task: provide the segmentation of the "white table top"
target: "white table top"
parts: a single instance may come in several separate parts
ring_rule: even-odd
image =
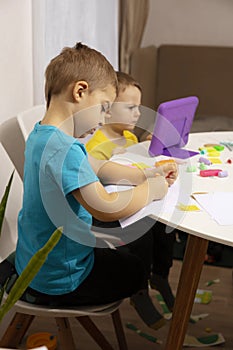
[[[179,202],[189,201],[190,195],[195,192],[233,192],[233,164],[226,163],[228,158],[233,158],[233,150],[231,153],[226,147],[220,154],[220,158],[223,164],[213,164],[208,168],[219,168],[228,172],[228,177],[223,178],[215,177],[210,177],[204,178],[199,175],[199,162],[200,154],[188,159],[186,163],[179,164],[179,177],[176,184],[179,188]],[[233,225],[219,225],[205,210],[197,211],[180,211],[175,204],[171,210],[160,210],[154,213],[154,217],[160,221],[169,225],[169,226],[176,227],[181,230],[199,237],[224,244],[233,246]],[[155,162],[161,158],[167,158],[163,156],[155,157],[150,157],[148,154],[149,141],[147,141],[128,148],[126,153],[114,156],[111,160],[126,164],[140,162],[153,166]],[[221,141],[228,141],[233,142],[233,132],[214,132],[210,133],[195,133],[189,135],[189,141],[186,148],[190,150],[197,150],[205,144],[214,143],[218,143]],[[197,167],[197,172],[187,172],[187,167],[194,165]],[[233,207],[232,214],[233,216]]]

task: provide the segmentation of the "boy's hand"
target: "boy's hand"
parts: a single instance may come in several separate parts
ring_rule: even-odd
[[[178,176],[178,167],[176,163],[167,163],[161,167],[162,169],[162,171],[170,187],[173,183],[174,183]]]
[[[178,168],[176,163],[175,162],[173,163],[168,163],[163,165],[159,167],[149,168],[150,169],[145,169],[145,174],[147,178],[153,177],[157,175],[158,174],[163,175],[167,181],[169,186],[170,186],[174,183],[178,176]]]

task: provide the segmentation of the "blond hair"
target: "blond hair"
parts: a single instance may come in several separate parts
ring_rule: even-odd
[[[51,60],[45,71],[45,77],[46,81],[45,86],[45,96],[48,109],[52,95],[58,95],[68,87],[71,83],[75,83],[78,81],[83,80],[87,82],[89,87],[89,91],[91,92],[96,89],[103,89],[108,85],[114,86],[117,93],[117,88],[118,84],[115,71],[109,61],[100,52],[85,45],[79,42],[73,48],[65,47],[60,54]]]
[[[127,87],[130,86],[134,86],[138,88],[141,93],[142,91],[140,84],[133,78],[133,77],[128,74],[123,72],[117,71],[116,74],[117,74],[118,86],[118,92],[124,92]]]

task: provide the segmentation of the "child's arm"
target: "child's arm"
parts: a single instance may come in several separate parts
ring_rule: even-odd
[[[140,169],[127,166],[107,160],[99,160],[95,158],[88,155],[88,159],[93,169],[99,178],[102,184],[106,185],[109,184],[115,184],[119,183],[123,185],[124,184],[137,185],[142,183],[146,178],[145,173]]]
[[[72,192],[77,201],[90,212],[92,216],[102,221],[114,221],[133,214],[154,200],[158,200],[162,198],[166,195],[168,188],[168,184],[164,177],[160,175],[158,175],[144,181],[139,185],[129,190],[119,192],[109,193],[107,192],[100,182],[95,182],[76,190]]]
[[[99,160],[90,156],[88,158],[95,172],[103,184],[107,185],[108,184],[115,184],[119,183],[124,184],[128,184],[137,185],[142,183],[147,178],[153,177],[159,173],[165,177],[169,185],[172,185],[176,179],[178,175],[178,169],[176,163],[169,163],[162,166],[158,168],[152,167],[154,168],[144,169],[144,170],[136,168],[131,168],[131,167],[109,161]]]

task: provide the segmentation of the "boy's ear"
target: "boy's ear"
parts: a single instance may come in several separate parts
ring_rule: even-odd
[[[79,102],[81,98],[82,98],[84,93],[88,90],[88,83],[85,81],[80,81],[76,82],[73,88],[73,96],[76,102]]]

